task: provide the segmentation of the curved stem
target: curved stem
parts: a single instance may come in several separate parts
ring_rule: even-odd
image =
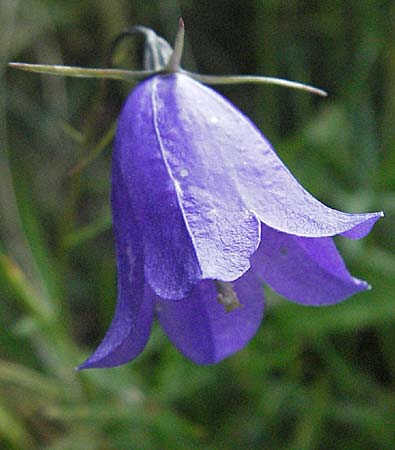
[[[143,34],[148,41],[153,33],[155,34],[151,29],[141,25],[136,25],[127,28],[120,33],[114,40],[109,51],[108,64],[110,67],[112,64],[112,56],[118,46],[122,41],[125,37],[132,36],[138,34]]]
[[[150,28],[140,25],[136,25],[127,28],[121,32],[121,34],[115,38],[110,49],[109,55],[107,59],[107,65],[112,67],[112,57],[119,44],[122,42],[125,37],[141,34],[145,36],[145,53],[149,52],[149,55],[145,54],[144,57],[144,69],[157,71],[162,69],[168,63],[172,50],[169,44],[163,38],[159,36]]]
[[[203,75],[186,71],[182,71],[183,73],[204,84],[214,85],[229,84],[267,84],[276,85],[284,87],[307,91],[324,97],[328,95],[325,91],[310,85],[302,83],[274,77],[242,75],[230,76]]]

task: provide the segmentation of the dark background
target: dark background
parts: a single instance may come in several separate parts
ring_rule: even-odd
[[[2,0],[0,4],[0,389],[0,448],[5,449],[144,449],[393,449],[395,440],[395,301],[395,255],[395,150],[395,5],[393,1],[275,1],[106,1]],[[111,41],[126,25],[143,24],[153,28],[172,43],[180,14],[185,20],[187,37],[184,67],[204,73],[273,75],[314,84],[330,92],[327,100],[309,94],[270,86],[237,86],[218,89],[256,122],[303,185],[325,203],[348,212],[385,210],[386,216],[363,241],[336,240],[352,274],[369,282],[374,288],[329,308],[308,308],[292,304],[267,289],[268,304],[265,319],[256,337],[243,351],[215,366],[197,367],[174,349],[157,325],[145,352],[134,362],[121,368],[74,373],[74,369],[100,341],[111,319],[116,298],[114,256],[109,203],[110,139],[102,139],[113,125],[131,85],[112,81],[105,96],[99,81],[42,76],[6,69],[9,61],[100,67],[104,64]],[[140,68],[141,38],[126,40],[116,53],[116,66]],[[84,169],[70,177],[69,171],[88,156],[98,154]]]

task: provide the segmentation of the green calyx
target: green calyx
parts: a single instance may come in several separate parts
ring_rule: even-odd
[[[181,64],[184,40],[184,22],[180,18],[175,42],[174,49],[162,38],[149,28],[140,25],[128,28],[117,37],[112,47],[112,53],[124,37],[138,33],[144,34],[146,40],[144,50],[144,59],[143,64],[145,70],[137,71],[109,68],[89,68],[55,65],[30,64],[15,62],[9,62],[9,67],[26,71],[45,74],[86,78],[94,78],[120,80],[131,82],[137,82],[154,75],[163,75],[171,73],[182,73],[204,84],[212,85],[229,84],[270,84],[295,89],[302,90],[322,96],[327,96],[326,92],[315,87],[302,83],[274,77],[242,75],[226,75],[220,76],[199,74],[183,70]]]

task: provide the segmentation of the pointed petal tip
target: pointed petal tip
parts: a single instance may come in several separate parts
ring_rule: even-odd
[[[98,365],[96,364],[100,361],[95,359],[97,358],[93,358],[94,354],[92,354],[82,363],[78,366],[74,367],[74,370],[77,372],[81,372],[81,370],[92,369],[98,369],[103,366]]]
[[[371,286],[364,280],[359,279],[355,277],[352,277],[352,280],[356,288],[360,291],[367,290],[371,289]]]
[[[352,277],[352,280],[358,291],[371,290],[372,288],[372,287],[369,283],[364,280],[354,277]]]
[[[119,364],[106,364],[105,361],[106,358],[94,358],[94,354],[91,355],[91,356],[87,358],[84,362],[74,368],[75,371],[78,372],[83,371],[81,370],[100,368],[110,368],[115,366]]]
[[[128,361],[123,361],[119,362],[111,360],[111,354],[100,358],[94,357],[96,355],[92,354],[91,356],[86,359],[83,363],[73,369],[77,372],[84,370],[91,369],[108,368],[112,368],[123,364]]]
[[[76,372],[80,372],[82,370],[89,368],[88,364],[87,366],[87,361],[86,361],[78,366],[74,367],[74,371]]]
[[[332,306],[337,304],[342,303],[349,299],[353,296],[362,292],[371,290],[373,288],[368,283],[363,280],[351,277],[353,279],[349,280],[348,287],[345,282],[343,289],[343,293],[335,298],[320,299],[315,302],[304,302],[287,296],[287,300],[306,306],[310,306],[315,308]]]
[[[380,218],[384,217],[384,212],[382,211],[372,213],[368,213],[363,215],[364,219],[357,224],[353,227],[341,233],[341,235],[354,240],[357,240],[362,238],[369,234],[375,224]]]
[[[148,341],[151,331],[154,310],[153,309],[154,303],[150,292],[146,291],[143,302],[137,312],[134,319],[127,316],[127,310],[123,307],[122,302],[118,301],[117,308],[112,323],[103,340],[97,348],[84,362],[75,368],[76,371],[98,368],[110,368],[122,365],[135,359],[144,349]],[[125,306],[134,306],[129,303]]]
[[[77,372],[88,369],[111,368],[122,365],[132,360],[139,355],[146,345],[141,347],[136,351],[127,351],[129,350],[133,350],[133,343],[129,339],[110,350],[99,347],[81,364],[75,368]]]

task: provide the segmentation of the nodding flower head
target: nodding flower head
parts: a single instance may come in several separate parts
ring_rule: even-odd
[[[276,154],[269,142],[249,119],[224,97],[179,70],[179,55],[170,59],[171,70],[155,75],[138,84],[126,101],[119,118],[112,169],[112,204],[118,275],[118,303],[112,324],[100,346],[80,368],[109,367],[125,363],[136,357],[146,345],[155,314],[174,345],[186,356],[198,364],[215,363],[243,348],[256,332],[263,317],[264,302],[262,281],[292,301],[305,305],[331,305],[368,288],[368,284],[351,276],[331,239],[335,234],[357,239],[366,235],[382,213],[350,214],[331,209],[318,201],[300,185]]]
[[[145,348],[155,315],[174,345],[186,356],[198,364],[214,364],[243,348],[256,332],[263,317],[264,301],[262,282],[293,302],[312,306],[331,305],[370,287],[367,283],[351,276],[335,246],[332,237],[339,234],[352,239],[363,238],[384,213],[350,214],[331,209],[317,200],[300,185],[276,154],[269,142],[249,119],[225,98],[204,84],[265,83],[305,90],[325,96],[325,91],[300,83],[271,77],[202,75],[185,71],[180,66],[183,46],[184,26],[180,20],[174,51],[165,40],[146,27],[134,25],[115,40],[113,50],[124,36],[138,32],[146,36],[143,71],[137,71],[10,63],[12,67],[28,71],[59,75],[130,80],[143,80],[130,94],[119,117],[112,168],[112,206],[118,276],[118,299],[114,319],[100,346],[78,369],[118,366],[133,359]]]

